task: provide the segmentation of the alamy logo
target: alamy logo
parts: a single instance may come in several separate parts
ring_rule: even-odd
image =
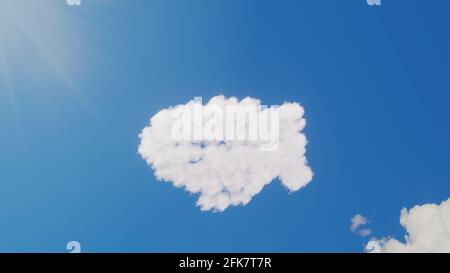
[[[80,6],[81,4],[81,0],[66,0],[67,4],[70,6]]]
[[[175,107],[171,112],[171,117],[174,121],[171,128],[171,136],[173,140],[183,142],[193,142],[197,143],[210,142],[217,142],[221,143],[230,142],[241,142],[251,145],[259,145],[262,151],[274,151],[278,149],[279,139],[279,107],[275,105],[268,107],[264,105],[260,105],[250,100],[243,102],[226,105],[218,103],[209,103],[203,106],[201,97],[197,97],[191,104]]]
[[[365,248],[365,252],[368,253],[381,253],[381,246],[379,242],[375,240],[372,240],[368,242]]]
[[[66,248],[69,252],[70,253],[81,253],[81,244],[77,241],[69,241],[66,246]]]
[[[367,4],[371,6],[380,6],[381,4],[381,0],[367,0]]]

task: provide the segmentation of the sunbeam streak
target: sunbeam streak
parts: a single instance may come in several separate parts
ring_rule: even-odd
[[[19,139],[22,139],[23,135],[23,127],[21,119],[20,111],[18,107],[16,95],[15,94],[11,77],[11,74],[6,54],[5,53],[3,45],[1,39],[0,42],[0,84],[0,89],[4,88],[6,91],[10,106],[11,106],[13,114],[13,118],[15,122],[16,126],[16,132]]]
[[[62,83],[66,86],[66,91],[70,92],[79,102],[82,106],[94,119],[98,120],[98,114],[86,95],[82,92],[77,83],[75,69],[79,67],[82,60],[82,53],[78,51],[81,47],[81,34],[73,31],[76,26],[82,24],[82,20],[76,20],[76,16],[68,12],[65,0],[0,0],[0,77],[2,84],[8,95],[13,112],[19,128],[21,128],[19,105],[16,94],[18,90],[14,88],[12,71],[16,73],[26,73],[30,74],[49,73],[53,79]],[[30,71],[31,67],[38,67],[40,71]],[[42,66],[38,60],[42,59],[46,65]],[[28,63],[24,63],[21,59],[26,59]]]

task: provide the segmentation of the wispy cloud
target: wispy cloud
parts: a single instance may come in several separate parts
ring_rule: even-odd
[[[351,220],[350,229],[352,232],[357,234],[363,237],[369,236],[371,234],[371,230],[367,228],[359,228],[361,227],[368,224],[369,222],[368,218],[360,214],[357,214],[353,216]]]

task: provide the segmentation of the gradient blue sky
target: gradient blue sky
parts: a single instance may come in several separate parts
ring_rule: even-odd
[[[380,7],[369,7],[364,0],[271,0],[130,0],[83,0],[80,7],[68,7],[64,0],[27,1],[23,0],[0,0],[0,11],[8,1],[20,15],[8,19],[4,7],[0,15],[0,133],[0,251],[65,252],[66,242],[78,240],[84,252],[190,252],[227,251],[280,252],[360,252],[367,240],[349,232],[350,218],[357,213],[368,215],[374,236],[392,235],[402,240],[404,233],[398,221],[401,208],[423,203],[438,203],[450,197],[450,106],[450,15],[450,1],[383,0]],[[162,108],[185,102],[198,95],[206,99],[218,94],[240,97],[252,96],[269,105],[292,101],[300,102],[306,109],[308,146],[307,157],[315,174],[314,180],[304,189],[291,195],[277,182],[270,184],[246,206],[228,208],[224,213],[201,212],[195,205],[196,197],[167,183],[160,183],[137,153],[138,135],[150,117]]]

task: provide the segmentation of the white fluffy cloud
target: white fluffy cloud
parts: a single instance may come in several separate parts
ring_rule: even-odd
[[[414,252],[450,252],[450,198],[447,200],[442,202],[440,205],[432,204],[417,205],[410,210],[402,209],[400,217],[400,224],[406,229],[405,241],[404,243],[392,238],[378,240],[380,247],[380,252],[391,252],[395,253]]]
[[[313,174],[308,164],[305,156],[307,140],[302,131],[307,121],[303,118],[304,110],[298,103],[285,103],[278,107],[262,108],[259,99],[246,98],[240,101],[234,97],[215,96],[203,106],[204,112],[218,106],[222,108],[232,105],[256,106],[259,114],[274,108],[278,110],[279,116],[278,132],[276,149],[270,150],[261,149],[260,142],[230,140],[226,139],[194,141],[178,140],[174,138],[173,129],[177,121],[176,117],[181,108],[194,109],[200,102],[193,100],[184,105],[180,105],[163,109],[151,118],[149,127],[144,128],[140,136],[141,142],[138,150],[140,154],[152,168],[158,180],[170,182],[176,187],[183,187],[190,193],[200,194],[197,204],[203,210],[223,211],[229,206],[245,205],[268,184],[276,178],[291,192],[296,191],[308,184],[312,179]],[[243,120],[238,120],[237,126],[249,127]],[[207,116],[202,116],[203,121],[207,120]]]
[[[369,223],[369,222],[368,218],[360,214],[357,214],[353,216],[351,220],[350,230],[355,233],[363,237],[365,237],[371,234],[371,230],[367,228],[364,228],[360,229],[360,227],[365,225]]]

